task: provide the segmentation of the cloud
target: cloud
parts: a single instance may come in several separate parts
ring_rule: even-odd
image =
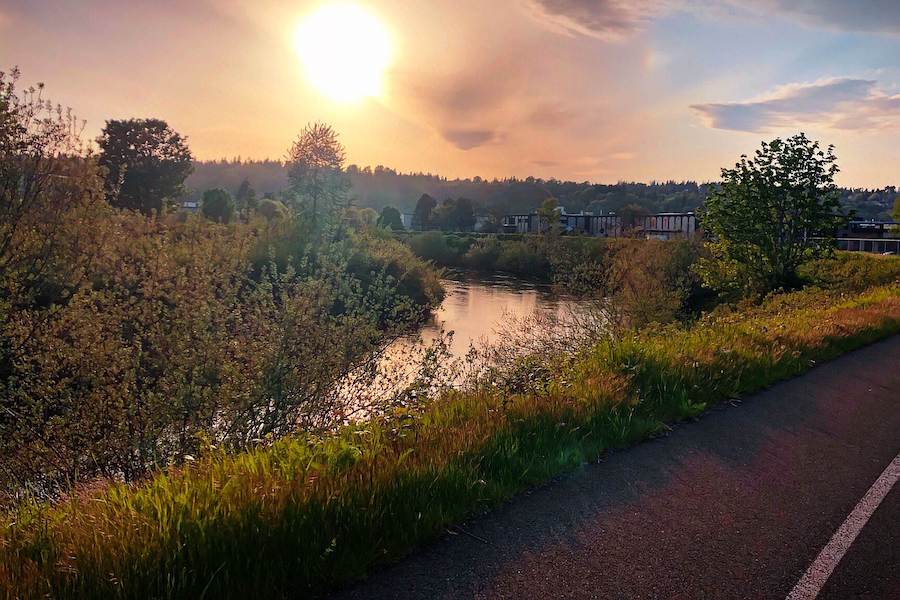
[[[621,0],[525,0],[526,10],[537,20],[552,30],[568,35],[583,35],[605,40],[619,40],[644,29],[657,19],[673,12],[682,10],[721,17],[740,14],[775,15],[810,26],[846,31],[872,32],[900,34],[900,0],[758,0],[754,3],[748,3],[744,0]]]
[[[711,128],[751,132],[760,132],[772,129],[794,127],[801,124],[844,129],[882,129],[900,125],[900,96],[890,96],[877,89],[875,81],[849,78],[837,78],[808,83],[797,83],[781,87],[764,98],[742,102],[697,104],[691,106]]]
[[[877,32],[900,34],[900,2],[894,0],[763,0],[758,7],[764,10],[777,13],[810,25],[848,31]]]
[[[499,132],[486,129],[447,129],[440,132],[443,138],[462,150],[469,150],[479,146],[498,141],[500,137]]]
[[[548,27],[558,32],[570,35],[584,35],[607,40],[620,39],[644,28],[656,18],[664,14],[680,3],[674,0],[527,0],[526,6],[531,15]]]

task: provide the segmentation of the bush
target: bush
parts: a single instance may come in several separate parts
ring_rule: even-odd
[[[449,237],[442,233],[437,231],[430,231],[410,237],[409,240],[409,245],[415,254],[420,257],[441,266],[458,266],[460,256],[452,246],[448,243]]]
[[[861,253],[845,252],[837,252],[834,258],[814,260],[805,264],[799,269],[799,275],[807,285],[814,285],[831,289],[845,289],[849,291],[859,291],[873,284],[885,284],[897,280],[900,276],[900,257],[892,256],[878,256]]]

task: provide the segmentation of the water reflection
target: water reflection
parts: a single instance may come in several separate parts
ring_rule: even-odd
[[[576,300],[554,293],[552,286],[527,281],[504,275],[489,276],[464,272],[450,273],[443,281],[447,294],[443,302],[420,331],[423,340],[427,343],[437,338],[441,330],[454,333],[450,347],[453,357],[464,357],[471,344],[493,343],[507,336],[519,335],[528,318],[536,313],[564,318],[578,304]]]

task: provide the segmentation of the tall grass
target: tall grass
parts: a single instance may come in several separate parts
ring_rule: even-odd
[[[567,362],[540,393],[514,394],[449,392],[437,402],[397,412],[393,417],[345,428],[329,437],[294,436],[253,452],[231,455],[216,452],[184,468],[161,473],[141,485],[105,484],[82,490],[54,506],[26,503],[4,517],[0,533],[0,587],[9,598],[42,596],[94,598],[297,596],[320,593],[359,578],[375,566],[398,559],[421,543],[440,535],[449,525],[510,498],[522,489],[596,458],[608,449],[624,447],[659,432],[667,423],[699,414],[710,404],[762,388],[864,344],[900,332],[900,282],[895,281],[849,296],[842,290],[811,289],[775,296],[756,306],[718,311],[689,326],[667,326],[602,341]]]

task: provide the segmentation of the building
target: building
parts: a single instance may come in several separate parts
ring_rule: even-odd
[[[650,239],[661,239],[666,240],[670,239],[692,237],[697,231],[696,217],[692,212],[686,213],[662,213],[639,217],[635,225],[636,233]]]
[[[837,237],[841,238],[889,238],[900,237],[900,222],[894,221],[858,220],[852,220],[845,227],[838,231]]]
[[[697,231],[696,216],[692,213],[663,213],[638,217],[634,227],[626,231],[620,216],[614,214],[596,215],[586,212],[568,213],[563,209],[558,209],[561,227],[565,233],[588,235],[596,237],[621,237],[627,233],[635,236],[656,239],[671,239],[694,236]],[[503,220],[503,232],[508,233],[539,233],[547,230],[547,223],[542,224],[538,213],[506,215]]]

